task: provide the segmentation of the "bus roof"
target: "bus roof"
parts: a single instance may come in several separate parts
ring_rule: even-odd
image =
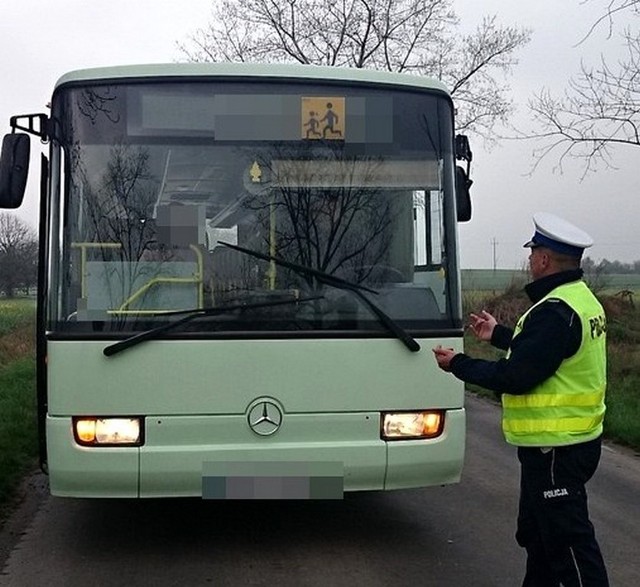
[[[152,64],[130,65],[96,68],[72,71],[62,76],[56,83],[56,89],[67,84],[131,80],[145,78],[204,78],[208,77],[243,78],[247,77],[314,80],[368,83],[436,90],[449,95],[446,86],[437,80],[424,76],[373,70],[309,65],[241,63],[172,63],[170,64]]]

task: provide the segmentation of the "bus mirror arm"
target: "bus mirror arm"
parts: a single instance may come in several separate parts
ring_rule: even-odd
[[[463,160],[467,162],[467,175],[469,175],[470,169],[470,165],[473,158],[473,155],[468,137],[465,135],[459,134],[455,136],[455,156],[457,160]]]

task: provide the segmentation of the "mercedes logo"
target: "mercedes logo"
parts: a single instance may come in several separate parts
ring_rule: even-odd
[[[270,400],[260,400],[249,409],[247,418],[250,428],[257,434],[261,436],[268,436],[274,434],[281,426],[283,416],[281,408]]]

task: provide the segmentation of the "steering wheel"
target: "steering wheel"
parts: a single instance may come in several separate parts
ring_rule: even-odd
[[[356,267],[354,273],[358,278],[365,282],[394,283],[407,281],[405,275],[395,267],[383,264],[373,264],[371,265],[364,265]]]

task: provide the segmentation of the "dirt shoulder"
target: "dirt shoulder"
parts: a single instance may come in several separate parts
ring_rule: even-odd
[[[0,511],[0,575],[9,556],[23,535],[41,506],[48,497],[48,478],[38,469],[25,476],[16,491],[14,496]]]

